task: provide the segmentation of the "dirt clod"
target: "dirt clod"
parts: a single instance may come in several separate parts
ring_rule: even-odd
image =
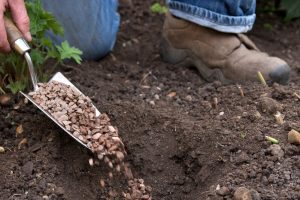
[[[12,99],[10,95],[6,94],[2,94],[4,95],[0,95],[0,105],[4,106],[8,106],[12,103]]]
[[[63,188],[64,187],[57,187],[55,190],[56,194],[60,196],[63,196],[65,192]]]
[[[282,158],[284,156],[284,152],[278,144],[272,144],[268,149],[274,157],[278,158]]]
[[[250,190],[244,187],[239,187],[239,189],[238,187],[234,193],[234,200],[253,200],[251,194]]]
[[[278,111],[282,111],[283,108],[282,105],[275,100],[269,97],[263,96],[260,99],[260,105],[263,112],[266,112],[270,114],[274,114]]]
[[[27,175],[31,175],[33,172],[33,163],[29,161],[30,162],[25,163],[23,167],[22,168],[23,172]]]
[[[221,187],[216,190],[216,194],[218,194],[220,196],[225,196],[230,194],[230,191],[228,187],[222,186],[224,187]]]

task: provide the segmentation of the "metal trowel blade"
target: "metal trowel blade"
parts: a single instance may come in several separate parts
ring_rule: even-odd
[[[46,111],[36,103],[34,101],[30,96],[22,92],[19,92],[26,98],[31,102],[40,110],[48,117],[54,122],[62,129],[73,138],[78,142],[84,146],[84,147],[88,148],[87,145],[80,140],[76,137],[70,132],[63,127],[55,118],[51,116],[51,114]],[[85,95],[82,92],[72,84],[62,73],[58,72],[51,78],[52,79],[48,82],[56,81],[64,84],[69,85],[75,90],[81,94]],[[97,108],[93,105],[94,109],[95,107],[96,117],[100,116],[101,113],[99,112]]]

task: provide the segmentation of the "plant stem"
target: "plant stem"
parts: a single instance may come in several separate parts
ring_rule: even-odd
[[[263,85],[267,86],[267,84],[261,72],[259,71],[258,70],[257,74],[260,81]]]
[[[6,92],[1,88],[3,87],[0,87],[0,91],[2,94],[6,94]]]
[[[273,144],[277,144],[280,142],[278,140],[274,138],[269,136],[265,136],[265,139],[273,143]]]

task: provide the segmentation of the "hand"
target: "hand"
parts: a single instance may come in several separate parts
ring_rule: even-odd
[[[30,22],[25,6],[24,0],[0,0],[0,51],[3,52],[9,52],[11,49],[8,41],[4,23],[4,19],[3,19],[6,9],[9,9],[11,13],[14,22],[27,41],[31,41],[32,40],[31,35],[29,31],[30,27]]]

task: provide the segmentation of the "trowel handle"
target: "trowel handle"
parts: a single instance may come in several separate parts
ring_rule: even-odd
[[[30,50],[30,48],[28,44],[25,39],[24,39],[22,34],[16,26],[10,19],[5,16],[4,17],[4,22],[8,38],[8,40],[12,48],[22,55]]]
[[[8,38],[8,40],[11,45],[18,39],[23,38],[23,36],[19,30],[14,23],[10,19],[5,16],[4,17],[4,22]]]

